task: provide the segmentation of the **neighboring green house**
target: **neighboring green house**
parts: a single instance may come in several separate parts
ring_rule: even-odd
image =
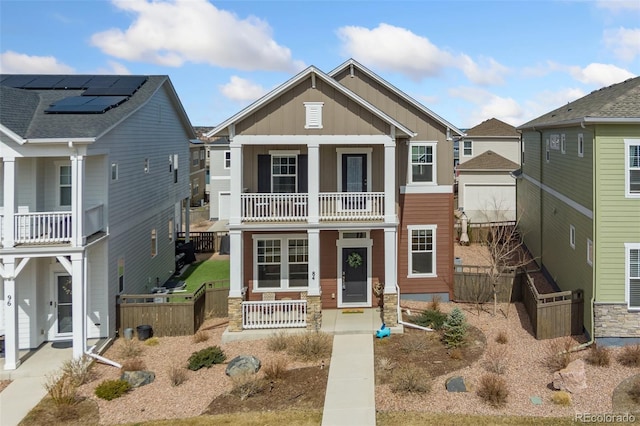
[[[585,300],[584,324],[587,333],[600,341],[615,338],[640,338],[640,76],[599,90],[520,126],[522,134],[522,168],[517,181],[517,199],[519,223],[526,244],[540,267],[545,270],[561,290],[583,289]]]

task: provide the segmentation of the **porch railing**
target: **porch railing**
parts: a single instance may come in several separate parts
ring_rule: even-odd
[[[16,213],[14,216],[14,234],[16,243],[51,243],[70,242],[72,239],[72,212],[36,212],[34,213]]]
[[[307,300],[279,300],[277,301],[250,301],[242,302],[242,309],[243,329],[263,329],[286,328],[306,328]]]
[[[282,194],[264,193],[241,194],[241,213],[243,221],[303,221],[307,219],[308,194],[304,193],[288,193]]]
[[[384,218],[384,192],[335,192],[333,193],[319,193],[320,198],[319,202],[320,206],[320,210],[319,215],[321,220],[380,220]]]

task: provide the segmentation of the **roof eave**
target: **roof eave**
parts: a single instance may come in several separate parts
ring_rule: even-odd
[[[522,130],[546,128],[563,127],[570,125],[604,124],[633,124],[640,123],[640,117],[583,117],[560,121],[532,124],[527,124],[517,127],[517,130]]]
[[[0,132],[5,134],[6,135],[11,139],[17,143],[21,145],[22,145],[27,141],[4,125],[0,124]]]

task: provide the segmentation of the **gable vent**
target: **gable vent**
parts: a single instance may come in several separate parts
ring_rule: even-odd
[[[324,104],[323,102],[306,102],[304,103],[306,114],[305,129],[320,129],[323,127],[322,122],[322,108]]]

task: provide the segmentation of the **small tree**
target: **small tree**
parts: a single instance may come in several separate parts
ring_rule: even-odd
[[[443,326],[444,333],[443,334],[443,340],[448,348],[455,348],[460,346],[465,342],[467,331],[467,326],[466,319],[462,311],[456,307],[451,312],[448,316]]]

